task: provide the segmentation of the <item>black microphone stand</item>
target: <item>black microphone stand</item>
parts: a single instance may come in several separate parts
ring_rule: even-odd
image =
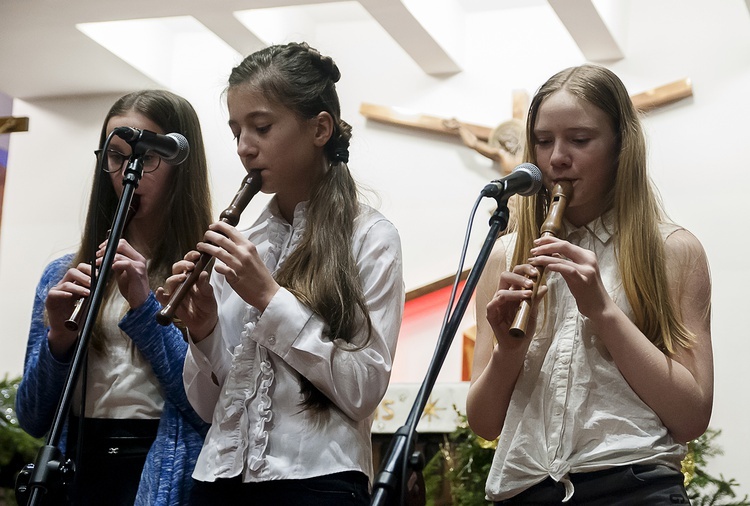
[[[420,473],[423,465],[423,459],[420,452],[413,452],[416,441],[416,428],[433,388],[472,295],[498,236],[507,227],[509,216],[507,202],[510,195],[505,196],[501,194],[495,197],[498,206],[490,219],[490,229],[454,309],[446,324],[441,331],[434,354],[426,375],[405,423],[395,433],[374,483],[371,505],[404,505],[407,493],[406,484],[410,471]]]
[[[17,501],[21,504],[35,505],[40,503],[46,493],[63,493],[63,487],[72,481],[75,471],[74,461],[65,458],[58,446],[61,437],[79,374],[83,366],[89,341],[106,289],[118,243],[123,234],[126,215],[135,191],[143,174],[143,155],[145,151],[134,146],[133,154],[123,176],[123,191],[119,201],[105,252],[93,290],[83,326],[79,336],[60,400],[44,445],[39,449],[35,462],[26,465],[19,476],[16,486],[16,495],[20,498],[28,497],[28,502]],[[27,475],[28,483],[22,483]]]

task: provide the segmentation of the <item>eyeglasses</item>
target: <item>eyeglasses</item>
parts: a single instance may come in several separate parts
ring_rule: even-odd
[[[108,149],[106,152],[106,163],[103,170],[108,173],[116,173],[122,170],[130,158],[130,155],[126,155],[113,149]],[[162,159],[158,155],[147,153],[142,157],[143,163],[143,172],[148,173],[153,172],[159,168]],[[98,149],[94,151],[94,152],[99,162],[101,161],[101,156],[104,150]]]

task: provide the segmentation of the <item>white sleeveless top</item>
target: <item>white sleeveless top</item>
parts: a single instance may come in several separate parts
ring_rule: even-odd
[[[549,477],[566,485],[566,501],[575,493],[567,473],[589,472],[617,466],[636,464],[664,464],[679,470],[687,447],[676,442],[655,412],[640,399],[621,374],[601,340],[592,331],[587,318],[579,313],[575,300],[559,273],[549,272],[547,276],[548,291],[544,302],[557,309],[539,320],[540,327],[533,338],[511,400],[486,485],[487,498],[494,501],[508,499]],[[616,256],[613,215],[608,213],[585,226],[575,229],[567,222],[565,240],[596,253],[603,283],[613,300],[632,321],[633,314],[622,285]],[[500,237],[507,249],[509,262],[515,244],[516,234]],[[664,239],[680,227],[665,225],[661,227]]]

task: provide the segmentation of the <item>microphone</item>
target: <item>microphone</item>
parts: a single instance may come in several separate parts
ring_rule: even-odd
[[[496,198],[502,196],[510,197],[512,195],[517,193],[523,196],[529,196],[538,192],[542,186],[542,174],[539,168],[533,164],[529,163],[522,163],[513,169],[510,174],[500,179],[492,181],[484,187],[481,193],[482,196]]]
[[[150,150],[161,156],[164,161],[173,165],[178,165],[184,162],[187,158],[189,154],[189,145],[187,139],[182,135],[178,133],[171,133],[164,135],[145,130],[129,127],[118,127],[114,129],[113,133],[127,142],[134,148],[138,145],[143,148],[144,152]]]

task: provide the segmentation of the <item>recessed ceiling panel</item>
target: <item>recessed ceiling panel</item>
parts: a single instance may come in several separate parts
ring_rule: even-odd
[[[237,52],[190,15],[177,17],[142,19],[76,24],[79,30],[129,64],[165,87],[172,89],[180,89],[179,79],[184,78],[184,68],[194,68],[198,62],[210,61],[218,64],[220,68],[230,68],[237,61]]]

